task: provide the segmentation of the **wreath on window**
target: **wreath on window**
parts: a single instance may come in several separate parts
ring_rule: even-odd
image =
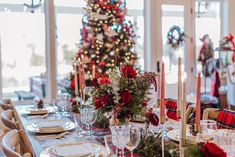
[[[174,49],[180,48],[179,47],[182,42],[183,43],[185,35],[184,33],[179,26],[175,26],[171,27],[167,34],[167,43]]]

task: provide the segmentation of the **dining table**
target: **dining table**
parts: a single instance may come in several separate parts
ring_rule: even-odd
[[[26,140],[28,140],[30,149],[33,156],[36,157],[48,157],[41,154],[47,149],[53,146],[57,145],[71,142],[75,142],[81,140],[86,142],[93,143],[100,145],[105,146],[104,137],[104,136],[108,135],[112,136],[109,128],[99,128],[95,126],[91,128],[94,132],[94,139],[90,139],[84,138],[83,139],[79,138],[76,129],[69,130],[63,137],[59,138],[39,138],[42,136],[51,136],[48,134],[41,134],[29,131],[28,126],[41,121],[42,120],[48,120],[58,116],[57,113],[52,113],[48,114],[44,117],[39,115],[30,115],[26,114],[27,108],[29,108],[33,106],[33,104],[26,104],[22,105],[15,105],[13,110],[14,110],[15,117],[18,122],[20,126],[24,131],[26,136]],[[73,121],[73,112],[69,112],[69,115],[65,116],[59,116],[59,119]],[[164,137],[164,143],[171,143],[172,145],[179,146],[179,144],[175,141],[168,138],[170,137],[164,136]],[[169,129],[176,126],[180,126],[179,122],[175,121],[170,121],[171,125],[170,123],[167,127]],[[112,143],[111,138],[108,142],[108,146],[111,148],[111,152],[114,153],[116,149]],[[142,123],[133,123],[133,125],[145,125]],[[127,151],[127,155],[129,153],[128,149]]]

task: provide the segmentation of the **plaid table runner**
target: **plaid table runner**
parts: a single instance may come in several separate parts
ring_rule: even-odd
[[[227,110],[221,110],[219,113],[217,120],[218,129],[219,128],[234,129],[235,129],[235,112],[234,112]]]
[[[92,130],[94,131],[94,135],[97,141],[98,141],[103,145],[105,145],[104,136],[109,135],[111,138],[111,132],[109,128],[100,128],[94,125],[93,124]],[[107,140],[108,145],[110,148],[114,153],[116,152],[116,148],[113,144],[111,140],[111,139],[112,138],[108,139],[108,142]],[[125,148],[124,150],[125,152],[125,156],[127,157],[131,156],[130,152],[129,150]],[[71,115],[70,118],[73,122],[74,121],[73,117],[74,113],[69,114]],[[141,157],[141,156],[137,154],[133,154],[134,157]],[[119,149],[118,153],[121,154],[121,152]]]

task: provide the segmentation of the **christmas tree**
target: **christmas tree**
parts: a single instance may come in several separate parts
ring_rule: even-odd
[[[125,20],[125,16],[127,11],[126,6],[125,0],[87,0],[87,5],[85,9],[85,14],[82,20],[83,27],[81,30],[81,35],[82,37],[79,45],[79,49],[77,53],[74,58],[74,62],[81,62],[82,58],[84,63],[84,68],[85,73],[84,75],[85,83],[88,87],[92,85],[92,80],[95,76],[104,74],[108,69],[113,68],[117,66],[128,65],[133,66],[136,62],[137,58],[136,53],[133,52],[135,43],[136,36],[133,29],[133,26],[130,21]],[[75,84],[74,73],[71,73],[70,80],[71,80],[71,84],[68,91],[71,95],[75,97]],[[80,77],[77,77],[78,85]]]

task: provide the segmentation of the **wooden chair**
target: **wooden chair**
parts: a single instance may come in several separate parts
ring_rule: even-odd
[[[220,110],[221,109],[213,108],[206,108],[205,110],[204,108],[203,115],[202,119],[205,120],[211,120],[209,119],[213,120],[217,120]]]
[[[18,129],[18,125],[17,127],[16,122],[14,122],[14,117],[13,110],[5,110],[7,111],[3,111],[1,114],[1,119],[4,125],[8,127],[10,129]]]
[[[208,108],[204,110],[203,115],[203,120],[205,120],[212,119],[217,121],[217,124],[218,128],[235,129],[235,111],[230,110],[226,110],[222,109],[223,110],[212,108]]]
[[[31,157],[33,156],[29,153],[22,153],[24,155],[21,155],[21,151],[22,152],[20,143],[21,143],[20,135],[19,134],[18,130],[14,129],[15,130],[12,130],[5,135],[2,140],[1,146],[2,146],[3,151],[7,157]]]
[[[13,109],[13,105],[11,100],[9,99],[3,99],[0,101],[0,105],[3,110]]]

